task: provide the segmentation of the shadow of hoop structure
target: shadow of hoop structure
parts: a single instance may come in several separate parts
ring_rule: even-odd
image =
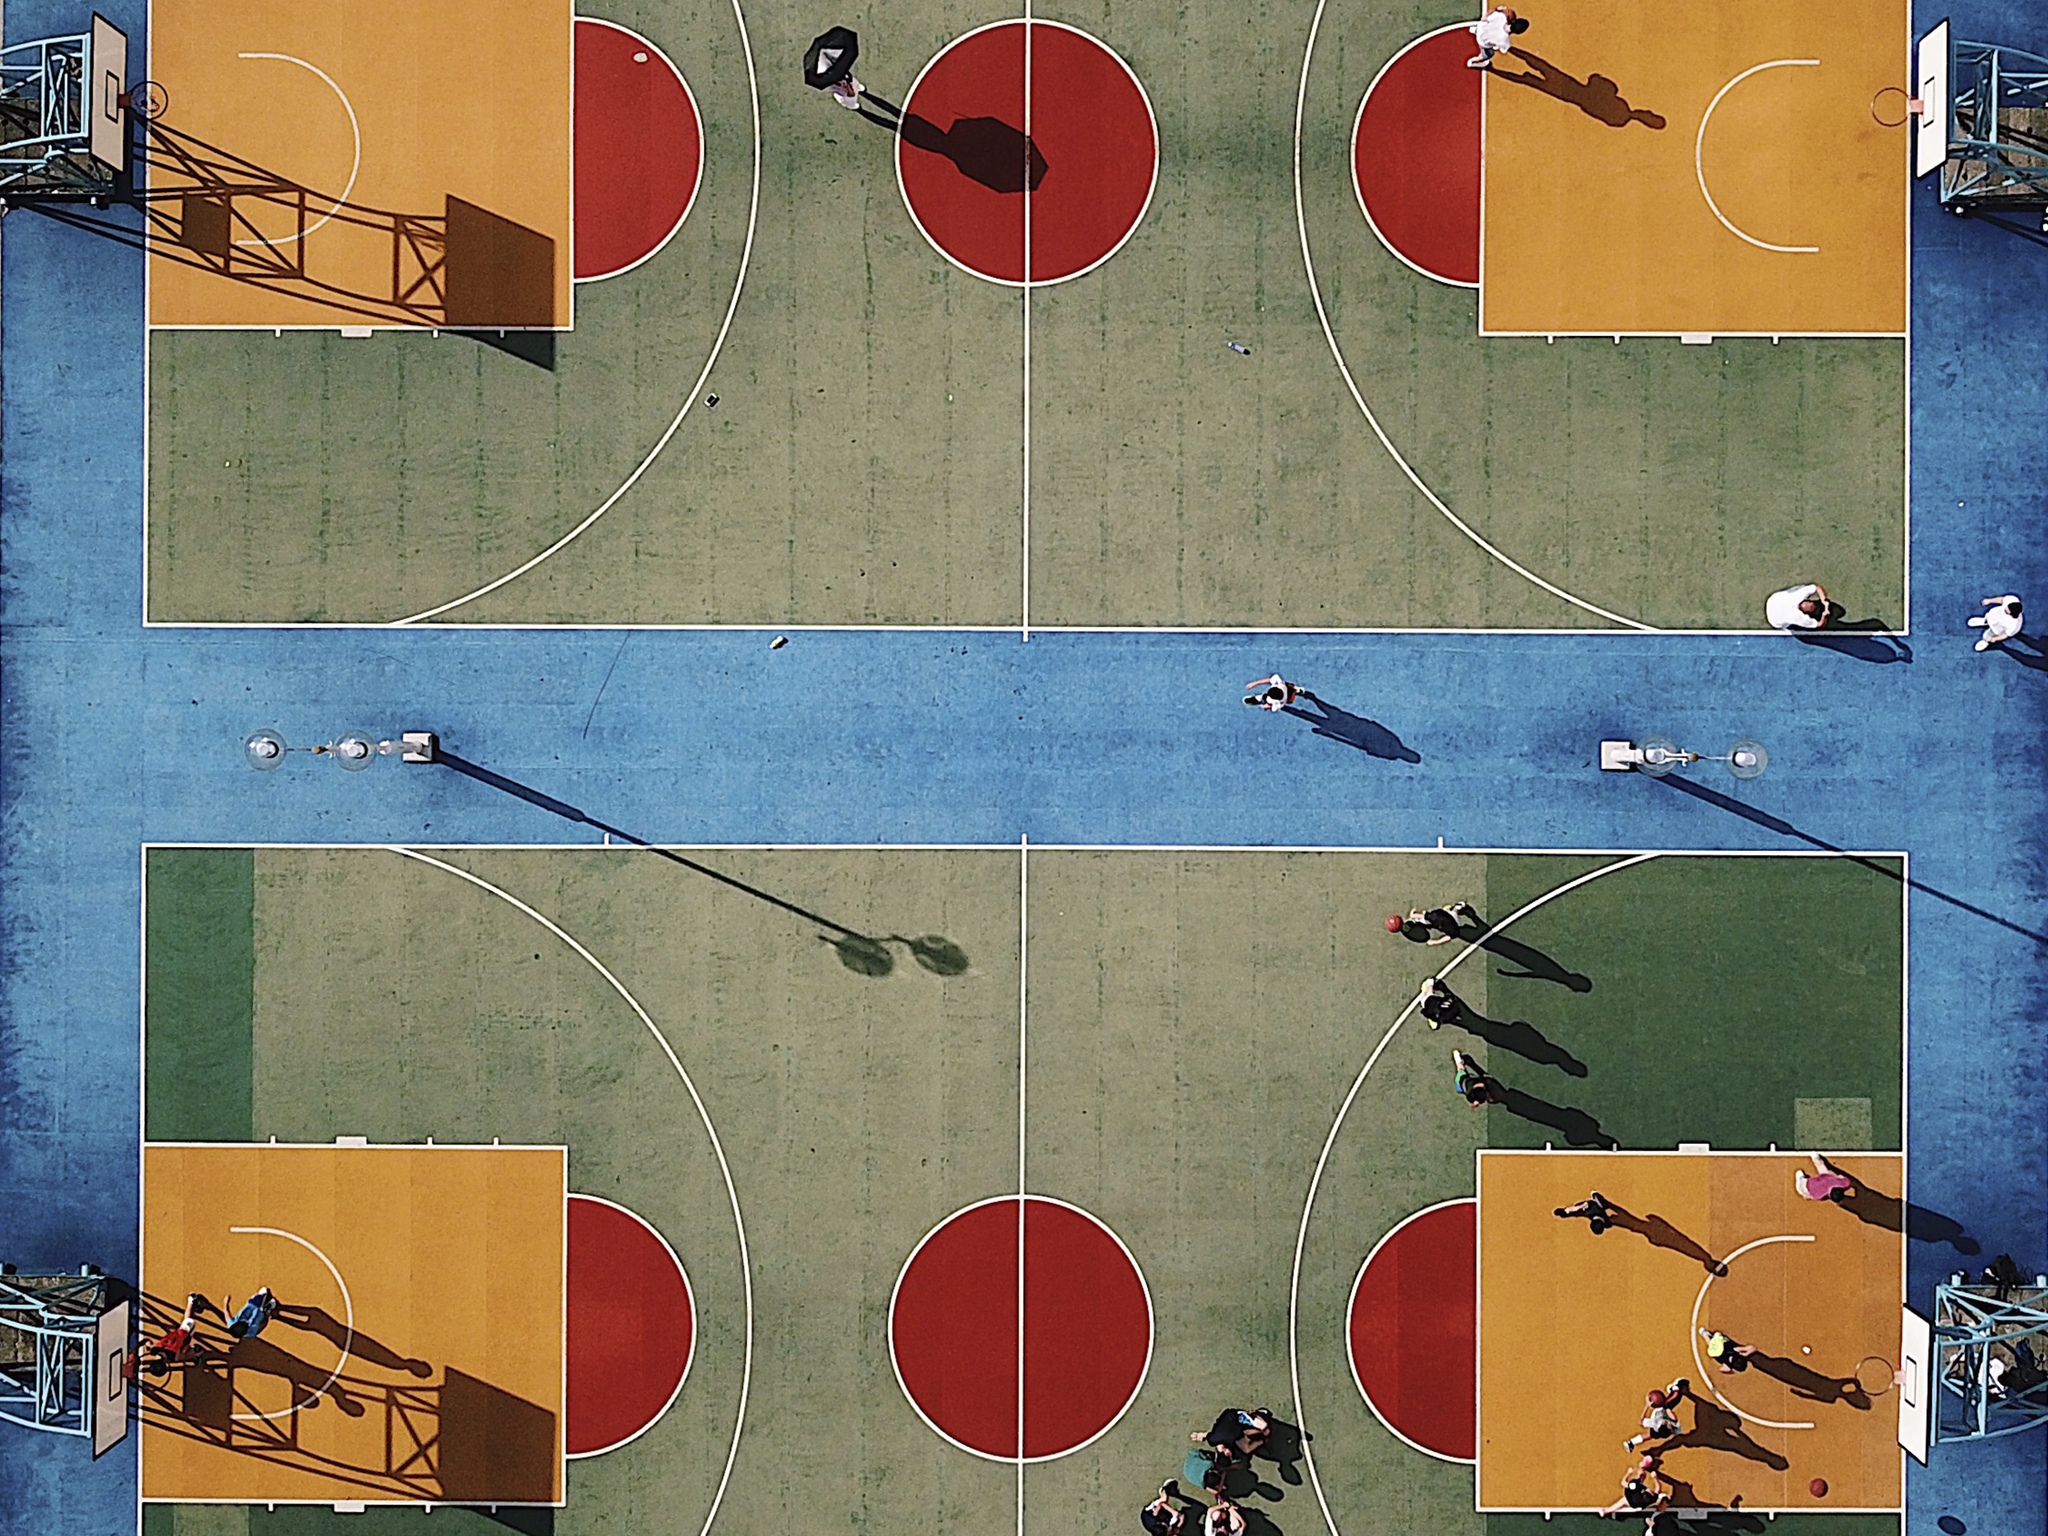
[[[133,148],[134,170],[123,177],[116,198],[143,213],[143,230],[66,204],[25,203],[47,217],[156,257],[268,291],[296,297],[388,326],[482,330],[552,330],[563,322],[555,308],[555,243],[552,238],[449,193],[437,215],[365,207],[313,189],[232,152],[154,120],[143,120],[143,135]],[[375,285],[317,274],[307,251],[306,235],[318,223],[341,225],[383,239],[389,252],[388,282]],[[282,235],[257,221],[266,216],[292,226]]]

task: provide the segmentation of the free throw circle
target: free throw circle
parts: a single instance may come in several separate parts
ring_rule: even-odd
[[[614,23],[578,16],[574,29],[574,276],[580,282],[615,276],[647,260],[666,244],[686,218],[702,177],[703,137],[696,105],[680,70],[652,41]]]
[[[956,39],[927,64],[905,100],[897,151],[899,182],[913,220],[947,260],[988,280],[1011,285],[1056,283],[1080,275],[1110,258],[1138,227],[1156,182],[1159,142],[1150,103],[1130,66],[1097,39],[1058,22],[1012,20],[991,24]]]
[[[681,1390],[693,1353],[695,1326],[693,1299],[682,1264],[664,1238],[641,1217],[622,1206],[592,1196],[572,1194],[568,1197],[565,1452],[570,1457],[598,1455],[638,1437],[662,1417]]]
[[[940,1436],[977,1455],[998,1460],[1047,1461],[1085,1447],[1112,1426],[1134,1400],[1149,1363],[1153,1334],[1150,1296],[1135,1260],[1109,1227],[1079,1208],[1038,1195],[1022,1201],[1007,1195],[969,1206],[941,1223],[914,1249],[898,1279],[890,1310],[889,1343],[899,1383],[915,1409]]]
[[[1469,1462],[1475,1457],[1476,1311],[1476,1201],[1465,1197],[1415,1212],[1389,1231],[1368,1255],[1355,1281],[1348,1316],[1348,1346],[1354,1381],[1377,1417],[1403,1441],[1440,1459]]]
[[[1424,275],[1450,285],[1473,287],[1479,281],[1482,72],[1465,67],[1473,45],[1467,24],[1453,24],[1410,42],[1383,67],[1362,98],[1353,133],[1354,184],[1368,223],[1393,255]]]

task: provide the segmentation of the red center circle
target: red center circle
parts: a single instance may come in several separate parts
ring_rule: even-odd
[[[1475,43],[1467,25],[1455,24],[1410,42],[1383,67],[1361,101],[1353,142],[1354,182],[1369,224],[1396,256],[1426,275],[1451,285],[1476,286],[1479,278],[1482,72],[1465,67]]]
[[[958,266],[992,281],[1017,284],[1032,283],[1054,283],[1079,275],[1109,258],[1135,230],[1149,202],[1159,165],[1157,132],[1149,102],[1136,77],[1122,59],[1095,38],[1061,23],[1014,20],[990,25],[956,39],[926,66],[905,102],[897,155],[902,190],[913,218],[936,247]]]
[[[685,80],[670,59],[648,39],[614,23],[579,16],[574,25],[574,276],[581,281],[616,276],[654,255],[670,239],[686,217],[702,176],[703,142],[699,116]]]
[[[1349,1350],[1354,1378],[1368,1404],[1387,1427],[1412,1445],[1445,1459],[1471,1461],[1476,1453],[1476,1201],[1467,1197],[1412,1214],[1387,1234],[1368,1256],[1355,1283],[1349,1311]]]
[[[941,1436],[976,1454],[1000,1460],[1047,1460],[1080,1449],[1109,1429],[1135,1398],[1149,1363],[1153,1335],[1150,1297],[1134,1259],[1108,1227],[1080,1209],[1036,1195],[1023,1202],[1022,1270],[1019,1263],[1019,1199],[1011,1195],[973,1205],[942,1222],[911,1254],[897,1284],[890,1311],[890,1345],[899,1381],[916,1410]],[[1022,1392],[1019,1388],[1019,1342],[1022,1346]]]
[[[678,1396],[694,1350],[694,1308],[686,1276],[676,1255],[656,1230],[630,1210],[594,1197],[571,1193],[567,1211],[567,1272],[565,1450],[568,1456],[596,1455],[632,1440],[659,1419]]]

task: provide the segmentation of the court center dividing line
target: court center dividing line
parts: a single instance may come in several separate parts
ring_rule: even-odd
[[[400,619],[390,621],[387,628],[419,624],[484,597],[536,568],[585,533],[622,499],[665,450],[689,414],[723,349],[740,301],[755,241],[760,197],[762,142],[757,74],[740,0],[731,0],[746,70],[752,134],[752,160],[749,204],[744,241],[733,290],[709,355],[670,423],[632,472],[584,519],[550,545],[520,565],[471,592]]]
[[[1440,514],[1481,550],[1530,582],[1573,606],[1619,625],[1643,632],[1657,632],[1657,626],[1629,618],[1576,596],[1519,563],[1458,516],[1420,476],[1394,444],[1360,390],[1337,341],[1320,290],[1307,229],[1302,172],[1302,146],[1306,96],[1315,46],[1328,0],[1318,0],[1309,31],[1298,88],[1293,130],[1293,183],[1298,232],[1306,277],[1321,328],[1349,393],[1380,444],[1408,480]]]
[[[1741,82],[1762,71],[1781,67],[1820,66],[1818,59],[1781,59],[1758,64],[1737,74],[1720,88],[1702,115],[1695,142],[1695,162],[1696,178],[1702,195],[1714,217],[1731,233],[1755,247],[1771,252],[1797,254],[1818,254],[1818,246],[1791,246],[1770,243],[1748,234],[1725,216],[1709,190],[1703,167],[1703,146],[1709,123],[1722,100]]]
[[[1028,1003],[1028,837],[1020,836],[1019,888],[1020,896],[1018,1117],[1017,1312],[1016,1499],[1016,1525],[1018,1536],[1025,1536],[1025,1381],[1026,1341],[1025,1312],[1025,1253],[1028,1189],[1026,1166]],[[1027,120],[1028,124],[1028,44],[1027,40]],[[1027,238],[1027,280],[1029,275]]]
[[[239,52],[238,59],[276,60],[295,64],[313,73],[333,90],[348,116],[353,140],[351,169],[344,187],[333,208],[302,231],[273,240],[252,238],[239,239],[234,243],[239,247],[256,245],[281,246],[302,240],[326,224],[346,205],[358,177],[362,155],[362,137],[357,115],[349,98],[336,81],[323,70],[304,59],[289,54],[269,52]]]
[[[1403,1024],[1415,1013],[1420,1001],[1420,993],[1407,1003],[1376,1044],[1342,1102],[1316,1162],[1308,1188],[1293,1255],[1288,1306],[1287,1339],[1291,1388],[1297,1420],[1305,1431],[1309,1428],[1307,1409],[1302,1400],[1298,1332],[1301,1270],[1308,1228],[1327,1161],[1351,1109],[1372,1070]],[[1488,926],[1488,934],[1501,933],[1522,918],[1558,898],[1599,878],[1666,856],[1662,851],[1632,855],[1588,872],[1532,899],[1500,922]],[[1305,1432],[1302,1439],[1303,1460],[1330,1536],[1342,1536],[1321,1483],[1310,1438]],[[1478,945],[1466,945],[1434,974],[1442,980],[1480,949]]]
[[[1021,637],[1027,644],[1030,638],[1031,472],[1032,430],[1032,292],[1033,288],[1032,193],[1029,160],[1032,121],[1033,63],[1033,26],[1030,0],[1024,0],[1023,117],[1026,163],[1023,180],[1022,359],[1021,467],[1022,554]],[[1020,1503],[1019,1530],[1022,1524]]]
[[[1773,1421],[1748,1413],[1728,1400],[1712,1382],[1700,1352],[1699,1317],[1707,1292],[1717,1275],[1710,1272],[1702,1282],[1692,1310],[1689,1330],[1692,1353],[1702,1381],[1721,1405],[1747,1422],[1766,1428],[1789,1430],[1810,1430],[1816,1427],[1813,1422],[1787,1422]],[[1812,1242],[1816,1240],[1813,1234],[1789,1234],[1763,1237],[1742,1245],[1718,1261],[1724,1273],[1736,1258],[1758,1247],[1779,1243]]]
[[[343,1301],[345,1335],[338,1360],[325,1381],[302,1401],[293,1403],[290,1408],[268,1412],[231,1412],[231,1419],[246,1421],[283,1418],[316,1404],[339,1377],[351,1354],[353,1338],[353,1304],[348,1288],[338,1269],[323,1251],[304,1237],[286,1230],[259,1226],[230,1226],[229,1231],[234,1234],[249,1234],[279,1237],[297,1243],[312,1253],[325,1266],[332,1277]]]
[[[579,956],[624,1000],[663,1052],[690,1097],[712,1147],[726,1189],[735,1226],[743,1290],[743,1358],[738,1404],[732,1438],[717,1487],[700,1529],[700,1536],[706,1536],[716,1519],[732,1475],[744,1427],[749,1396],[754,1345],[754,1306],[750,1259],[740,1203],[727,1159],[706,1107],[694,1083],[665,1035],[630,990],[588,949],[553,920],[519,898],[479,876],[414,849],[397,845],[386,845],[386,851],[448,873],[500,899],[538,923]]]

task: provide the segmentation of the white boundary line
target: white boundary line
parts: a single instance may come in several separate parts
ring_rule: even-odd
[[[1725,96],[1743,81],[1762,71],[1782,67],[1806,66],[1819,67],[1819,59],[1778,59],[1755,65],[1739,73],[1725,83],[1712,99],[1702,116],[1695,140],[1695,168],[1698,187],[1709,209],[1726,230],[1751,245],[1768,252],[1794,254],[1819,254],[1820,247],[1780,245],[1758,239],[1732,223],[1722,212],[1709,190],[1703,167],[1703,143],[1712,116]]]
[[[1090,625],[1033,622],[1033,633],[1058,634],[1333,637],[1418,635],[1432,637],[1560,636],[1640,638],[1640,631],[1664,637],[1770,637],[1781,633],[1771,628],[1680,628],[1627,631],[1581,626],[1477,628],[1439,627],[1306,626]],[[756,622],[705,623],[541,622],[492,621],[448,624],[436,627],[467,632],[556,632],[575,633],[634,632],[800,634],[1017,634],[1019,624],[845,624],[821,623],[773,625]],[[234,631],[382,630],[402,621],[150,620],[144,628]]]
[[[1027,149],[1022,204],[1021,364],[1022,386],[1021,429],[1021,554],[1022,588],[1020,600],[1021,639],[1028,644],[1030,636],[1030,591],[1032,463],[1032,391],[1033,193],[1030,181],[1030,161]],[[1023,88],[1022,129],[1027,147],[1031,144],[1033,89],[1033,25],[1031,0],[1024,0],[1023,25]],[[1020,1204],[1020,1263],[1019,1450],[1022,1451],[1022,1208]],[[1018,1493],[1018,1532],[1022,1536],[1024,1522],[1021,1462]],[[1153,165],[1155,181],[1159,158],[1155,120]],[[1020,1114],[1020,1182],[1022,1127]]]
[[[1025,1492],[1025,1377],[1027,1353],[1026,1314],[1027,1214],[1029,1197],[1027,1168],[1028,1050],[1028,951],[1029,929],[1028,880],[1029,850],[1028,836],[1019,836],[1019,1034],[1017,1160],[1018,1174],[1016,1305],[1017,1309],[1016,1482],[1016,1527],[1018,1536],[1024,1536],[1026,1515]],[[1029,70],[1029,21],[1026,25],[1026,135],[1028,140]],[[894,1299],[893,1292],[890,1316],[892,1363],[894,1358]],[[1029,277],[1029,246],[1027,221],[1026,273]],[[1149,1333],[1149,1291],[1148,1287],[1148,1367],[1150,1354]],[[1028,317],[1029,297],[1027,285],[1025,306]]]
[[[350,1358],[354,1334],[352,1297],[337,1267],[321,1249],[304,1237],[286,1230],[262,1226],[229,1226],[230,1233],[280,1237],[296,1243],[313,1253],[327,1269],[341,1294],[345,1311],[345,1339],[337,1361],[325,1381],[302,1401],[296,1401],[286,1409],[264,1412],[231,1412],[231,1419],[245,1421],[268,1421],[294,1414],[317,1403],[338,1378]]]
[[[1505,553],[1457,515],[1419,475],[1389,437],[1360,390],[1334,334],[1320,290],[1308,233],[1302,174],[1302,141],[1307,89],[1315,45],[1328,0],[1317,0],[1304,53],[1293,122],[1292,165],[1296,219],[1306,278],[1321,328],[1348,391],[1379,443],[1408,480],[1440,514],[1486,554],[1535,585],[1570,604],[1625,628],[1648,633],[1658,632],[1655,626],[1624,616],[1579,597],[1540,576]],[[1484,230],[1484,93],[1482,89],[1482,275]]]
[[[740,0],[731,0],[746,68],[752,128],[752,165],[749,207],[745,237],[732,293],[708,357],[672,420],[631,473],[580,522],[526,562],[472,591],[381,627],[415,626],[489,594],[527,573],[577,539],[617,504],[662,454],[690,412],[719,357],[737,311],[749,267],[757,230],[762,154],[759,93],[755,66]]]
[[[743,1357],[740,1390],[733,1433],[721,1475],[699,1534],[709,1533],[730,1482],[744,1428],[753,1365],[754,1309],[751,1267],[739,1198],[719,1137],[697,1088],[664,1034],[630,990],[587,948],[554,921],[514,895],[478,876],[407,846],[383,845],[386,851],[446,872],[500,899],[539,923],[592,967],[637,1016],[675,1070],[698,1113],[718,1163],[731,1208],[738,1245],[744,1301]]]
[[[667,1254],[683,1282],[691,1324],[690,1344],[678,1379],[662,1408],[637,1429],[623,1438],[593,1450],[564,1454],[564,1460],[579,1460],[603,1455],[630,1443],[654,1428],[673,1406],[679,1396],[694,1361],[699,1334],[695,1292],[682,1261],[665,1236],[647,1219],[628,1207],[600,1196],[570,1191],[565,1201],[584,1201],[614,1209],[636,1222],[655,1238]],[[565,1276],[567,1245],[565,1216],[564,1240]],[[565,1346],[563,1357],[566,1374],[567,1351]],[[565,1277],[564,1294],[566,1307],[567,1287]]]
[[[1691,1352],[1702,1381],[1720,1404],[1745,1421],[1766,1428],[1785,1430],[1810,1430],[1816,1427],[1812,1422],[1786,1422],[1772,1421],[1749,1413],[1730,1402],[1714,1384],[1700,1354],[1698,1318],[1708,1290],[1717,1275],[1710,1271],[1702,1282],[1691,1312],[1689,1335]],[[1816,1242],[1814,1234],[1786,1234],[1762,1237],[1740,1246],[1718,1261],[1724,1274],[1735,1259],[1755,1248],[1776,1243]]]
[[[667,67],[681,87],[698,130],[697,166],[690,194],[671,228],[651,249],[625,266],[584,277],[575,275],[572,261],[572,285],[605,281],[631,271],[658,255],[682,228],[702,188],[706,148],[704,120],[686,77],[668,53],[646,36],[618,23],[597,17],[576,15],[572,27],[572,60],[573,56],[573,28],[585,25],[608,28],[623,34],[645,48]]]
[[[1287,1340],[1291,1387],[1297,1419],[1306,1430],[1308,1414],[1302,1398],[1298,1339],[1301,1270],[1308,1228],[1327,1161],[1352,1106],[1377,1061],[1419,1003],[1419,993],[1406,1004],[1376,1044],[1342,1102],[1317,1159],[1308,1187],[1294,1249],[1289,1290]],[[1536,897],[1493,926],[1489,932],[1498,933],[1549,902],[1589,882],[1668,855],[1655,852],[1635,855],[1587,872]],[[1302,1449],[1310,1483],[1331,1536],[1341,1536],[1316,1467],[1311,1441],[1304,1433]],[[1440,980],[1473,953],[1483,953],[1474,946],[1465,946],[1435,973]],[[1318,0],[1318,20],[1324,0]]]
[[[1454,1457],[1426,1446],[1402,1433],[1378,1408],[1358,1373],[1356,1356],[1349,1346],[1349,1323],[1355,1312],[1358,1292],[1373,1260],[1386,1243],[1411,1223],[1438,1210],[1465,1204],[1474,1206],[1475,1250],[1477,1233],[1476,1196],[1458,1196],[1424,1207],[1405,1216],[1377,1240],[1361,1264],[1353,1283],[1345,1309],[1346,1327],[1346,1356],[1353,1381],[1366,1405],[1387,1431],[1412,1449],[1438,1460],[1457,1465],[1476,1466],[1476,1457]],[[1477,1340],[1475,1331],[1475,1360]]]
[[[1045,842],[1030,845],[1035,852],[1136,853],[1204,853],[1450,856],[1503,855],[1555,857],[1732,858],[1838,860],[1905,859],[1898,850],[1848,848],[1838,851],[1807,848],[1761,849],[1631,849],[1627,848],[1399,845],[1063,843]],[[548,852],[643,855],[655,850],[751,852],[1015,852],[1018,843],[932,842],[781,843],[777,842],[669,842],[645,844],[573,842],[421,843],[404,846],[453,853],[488,852]],[[163,841],[144,843],[144,851],[190,849],[273,851],[389,851],[388,844],[330,841]]]
[[[1094,1444],[1115,1427],[1144,1389],[1156,1343],[1156,1318],[1149,1287],[1141,1265],[1122,1236],[1093,1213],[1066,1200],[1043,1194],[1025,1196],[1028,1202],[1065,1209],[1087,1220],[1117,1244],[1138,1280],[1146,1306],[1148,1340],[1145,1361],[1124,1405],[1094,1435],[1068,1448],[1038,1456],[1007,1455],[983,1451],[951,1436],[925,1413],[903,1379],[894,1344],[894,1320],[899,1292],[919,1253],[937,1233],[959,1217],[988,1206],[1018,1202],[1018,1195],[1006,1193],[978,1200],[949,1213],[927,1231],[909,1253],[892,1287],[888,1312],[888,1346],[892,1370],[906,1401],[924,1424],[948,1444],[983,1461],[1018,1466],[1021,1479],[1022,1467],[1060,1460]],[[1022,1376],[1022,1354],[1018,1371]]]
[[[245,60],[275,60],[293,63],[311,72],[327,84],[341,102],[351,125],[353,145],[351,169],[342,192],[331,210],[321,216],[304,230],[276,239],[242,239],[234,242],[239,248],[254,245],[279,246],[301,241],[326,224],[347,204],[359,174],[362,155],[361,129],[356,112],[347,94],[324,70],[304,59],[289,54],[270,52],[239,52],[235,57]]]
[[[1375,236],[1391,255],[1420,275],[1443,285],[1477,292],[1478,283],[1449,278],[1428,269],[1406,255],[1380,230],[1367,205],[1357,172],[1357,144],[1365,110],[1375,89],[1385,75],[1411,51],[1434,38],[1450,32],[1469,31],[1469,25],[1461,22],[1446,25],[1417,36],[1404,45],[1383,64],[1368,85],[1355,114],[1348,144],[1351,169],[1350,179],[1362,214]],[[1482,108],[1481,157],[1483,175],[1483,125],[1484,91],[1482,82],[1481,97]],[[1480,203],[1483,211],[1483,183]]]

